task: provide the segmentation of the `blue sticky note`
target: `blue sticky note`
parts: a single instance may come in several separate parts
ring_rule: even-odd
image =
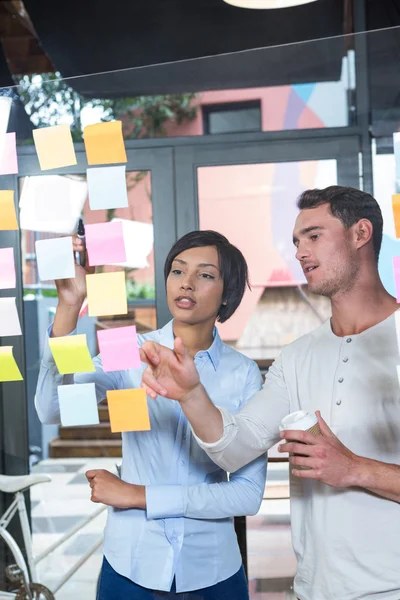
[[[85,384],[75,384],[58,386],[58,394],[60,410],[61,422],[63,426],[75,426],[99,424],[99,418],[96,398],[95,383],[87,383]]]
[[[384,286],[388,293],[395,297],[396,297],[396,290],[393,266],[393,256],[400,256],[400,239],[395,239],[383,233],[382,244],[378,266],[379,275]]]

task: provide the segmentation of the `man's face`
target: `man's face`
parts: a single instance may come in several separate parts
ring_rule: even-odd
[[[324,204],[316,208],[302,210],[299,214],[296,221],[293,234],[293,241],[297,249],[296,258],[299,260],[308,283],[309,289],[313,293],[330,297],[338,293],[344,293],[351,290],[358,277],[359,267],[357,253],[352,244],[352,228],[346,230],[342,222],[330,213],[329,204]]]

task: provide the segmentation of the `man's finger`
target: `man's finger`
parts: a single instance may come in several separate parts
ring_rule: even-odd
[[[141,350],[141,359],[143,355],[143,362],[146,362],[147,364],[158,365],[160,361],[159,355],[160,349],[159,351],[159,346],[156,342],[147,341],[142,345]]]
[[[90,481],[98,474],[98,470],[94,469],[92,470],[88,470],[85,474],[85,475],[89,482]]]
[[[321,415],[320,411],[316,411],[316,415],[318,420],[319,427],[322,435],[326,437],[336,437],[325,421],[321,416]]]
[[[179,362],[183,362],[182,361],[189,356],[188,352],[181,338],[177,337],[174,342],[174,350]]]
[[[156,378],[150,369],[146,368],[142,375],[142,384],[144,384],[147,390],[149,388],[152,393],[149,393],[150,396],[154,398],[158,395],[166,396],[167,390],[159,384]]]
[[[293,442],[287,442],[280,447],[281,449],[283,445],[281,452],[286,452],[300,455],[309,457],[315,455],[315,446]]]
[[[299,478],[308,479],[319,479],[319,477],[313,469],[303,469],[305,470],[299,469],[292,469],[292,474],[297,477]]]
[[[280,433],[280,437],[290,441],[301,442],[306,444],[315,445],[318,441],[318,437],[306,431],[294,430],[285,430]]]

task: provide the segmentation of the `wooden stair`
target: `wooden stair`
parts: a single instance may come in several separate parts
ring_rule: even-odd
[[[49,451],[51,458],[108,457],[122,457],[122,442],[120,433],[112,433],[110,428],[108,408],[105,400],[98,405],[100,422],[101,423],[94,425],[71,427],[66,427],[60,426],[59,433],[59,437],[51,441]]]

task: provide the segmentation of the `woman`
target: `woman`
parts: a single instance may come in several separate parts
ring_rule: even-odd
[[[104,557],[97,600],[176,598],[203,600],[246,600],[249,595],[233,523],[233,516],[257,514],[263,495],[266,471],[266,458],[262,457],[230,476],[216,466],[198,446],[179,404],[165,398],[149,404],[151,431],[122,433],[123,455],[121,479],[105,470],[91,470],[86,474],[92,490],[91,500],[111,506],[105,532]],[[240,304],[248,281],[247,265],[242,253],[223,236],[213,231],[194,231],[184,236],[174,244],[167,257],[164,268],[168,303],[173,318],[164,328],[138,337],[139,347],[145,340],[153,340],[172,348],[175,337],[180,337],[193,357],[203,384],[218,404],[237,412],[262,385],[261,375],[255,363],[222,342],[214,321],[226,322]],[[106,397],[106,390],[140,387],[142,369],[103,373],[100,355],[94,359],[96,373],[60,376],[46,342],[35,402],[41,422],[57,422],[59,418],[57,385],[94,382],[98,401]],[[85,276],[91,269],[76,266],[76,279],[56,281],[59,302],[50,335],[59,336],[74,333],[79,311],[86,294]],[[73,250],[83,252],[82,242],[76,239]]]

